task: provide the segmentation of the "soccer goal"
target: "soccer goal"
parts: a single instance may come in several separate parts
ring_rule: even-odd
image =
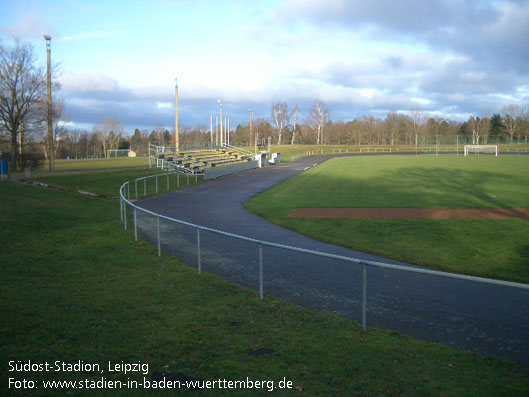
[[[129,149],[111,149],[107,150],[107,158],[118,157],[131,157],[130,152],[132,151]]]
[[[482,153],[487,154],[495,154],[495,156],[498,156],[498,146],[496,145],[465,145],[464,148],[464,156],[466,156],[472,153],[478,154]]]

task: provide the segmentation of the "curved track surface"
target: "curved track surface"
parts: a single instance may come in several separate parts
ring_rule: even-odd
[[[529,365],[529,291],[397,271],[369,268],[367,279],[367,326],[394,330],[411,336],[514,361]],[[317,156],[226,177],[183,190],[141,200],[138,204],[146,209],[175,218],[220,230],[272,242],[347,256],[391,263],[398,262],[317,241],[271,223],[245,210],[242,204],[255,195],[333,156]],[[329,259],[264,247],[264,292],[312,309],[334,313],[360,321],[361,313],[362,274],[360,266]],[[253,289],[258,289],[258,247],[254,244],[202,231],[200,235],[202,268],[229,280]],[[164,252],[172,253],[191,265],[197,264],[197,233],[195,229],[161,221],[161,239]],[[152,241],[156,240],[156,220],[138,212],[138,227],[143,236]]]

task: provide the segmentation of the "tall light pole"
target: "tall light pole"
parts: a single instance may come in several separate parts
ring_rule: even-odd
[[[223,142],[223,129],[222,122],[223,124],[222,111],[222,103],[220,99],[217,101],[219,105],[219,109],[220,115],[219,119],[220,123],[220,145],[222,148]]]
[[[49,154],[49,170],[52,171],[54,170],[54,159],[55,155],[54,150],[54,142],[52,122],[52,104],[51,81],[51,35],[45,35],[43,36],[46,41],[47,63],[47,122],[48,132]]]
[[[175,139],[175,151],[178,152],[179,150],[179,125],[178,104],[178,91],[177,78],[175,78]]]
[[[214,140],[213,136],[212,121],[212,115],[210,115],[210,133],[211,147],[213,146],[213,142]]]
[[[253,112],[250,108],[249,112],[250,120],[249,124],[250,128],[250,140],[249,144],[251,147],[252,141],[252,126]],[[255,154],[257,151],[255,147],[255,149]]]
[[[218,116],[216,116],[216,126],[215,135],[216,139],[215,142],[217,149],[219,145],[219,132],[218,123],[219,125],[218,120]]]

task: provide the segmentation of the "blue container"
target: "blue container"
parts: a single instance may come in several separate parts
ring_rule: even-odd
[[[9,168],[8,161],[6,160],[1,160],[0,163],[0,175],[8,174],[9,172]]]

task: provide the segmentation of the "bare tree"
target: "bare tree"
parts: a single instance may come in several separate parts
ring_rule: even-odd
[[[479,128],[480,130],[480,135],[484,144],[487,144],[490,133],[490,119],[489,114],[483,114],[480,120]]]
[[[283,129],[288,125],[289,121],[289,117],[288,106],[286,102],[278,102],[272,106],[271,111],[271,117],[277,131],[278,137],[278,145],[281,145],[281,140]]]
[[[480,121],[479,117],[475,118],[474,116],[470,116],[469,120],[468,121],[468,125],[472,134],[472,144],[479,144],[480,136],[480,129],[479,127]]]
[[[520,120],[521,118],[520,128],[523,135],[525,139],[525,143],[527,144],[529,136],[529,106],[525,105],[522,108],[521,113]]]
[[[291,145],[293,145],[295,140],[295,136],[297,123],[299,111],[299,106],[296,104],[290,115],[293,120],[293,129],[291,141]]]
[[[253,131],[255,135],[255,139],[258,147],[260,142],[264,146],[270,137],[271,138],[273,134],[273,128],[268,121],[264,118],[258,118],[253,121]]]
[[[411,143],[414,138],[415,140],[417,136],[423,135],[424,139],[424,143],[428,143],[428,138],[426,135],[427,130],[425,127],[430,114],[420,109],[413,109],[410,115],[413,123],[413,128],[411,132],[414,136],[410,136],[409,142]]]
[[[323,128],[325,124],[329,118],[329,111],[326,105],[323,101],[316,99],[313,104],[313,105],[309,111],[310,118],[309,123],[310,127],[317,133],[317,144],[323,144]]]
[[[402,115],[395,112],[391,112],[386,115],[386,117],[384,121],[382,130],[386,130],[382,134],[387,135],[387,139],[383,144],[395,145],[398,141],[401,134]]]
[[[501,111],[506,129],[510,137],[511,144],[513,142],[513,138],[518,126],[519,121],[521,114],[521,107],[514,104],[510,104],[503,107]]]
[[[97,136],[103,147],[103,156],[107,157],[108,150],[117,149],[118,146],[124,131],[124,126],[122,121],[116,118],[105,118],[100,120],[98,124],[94,128],[94,132]]]
[[[487,144],[488,137],[490,134],[490,119],[487,114],[486,114],[481,117],[477,117],[471,116],[468,121],[468,125],[471,131],[472,135],[472,144],[476,144],[476,145],[480,144],[480,140]]]
[[[41,100],[36,107],[36,113],[32,120],[35,120],[36,129],[35,134],[42,144],[42,148],[45,158],[47,159],[50,153],[50,143],[48,137],[47,125],[45,124],[47,120],[46,117],[48,109],[46,100]],[[65,119],[64,114],[64,99],[54,96],[52,102],[53,138],[56,144],[57,141],[67,136],[69,132],[64,124]],[[54,144],[55,152],[57,149]]]
[[[73,129],[66,132],[68,133],[68,137],[71,145],[70,154],[71,158],[78,158],[80,153],[80,140],[82,133],[83,132],[79,129]]]
[[[18,142],[18,134],[31,122],[31,118],[36,113],[32,112],[38,104],[46,95],[46,76],[43,69],[35,66],[35,59],[32,46],[17,41],[13,48],[7,48],[0,44],[0,121],[10,136],[11,167],[16,170],[16,157]]]

